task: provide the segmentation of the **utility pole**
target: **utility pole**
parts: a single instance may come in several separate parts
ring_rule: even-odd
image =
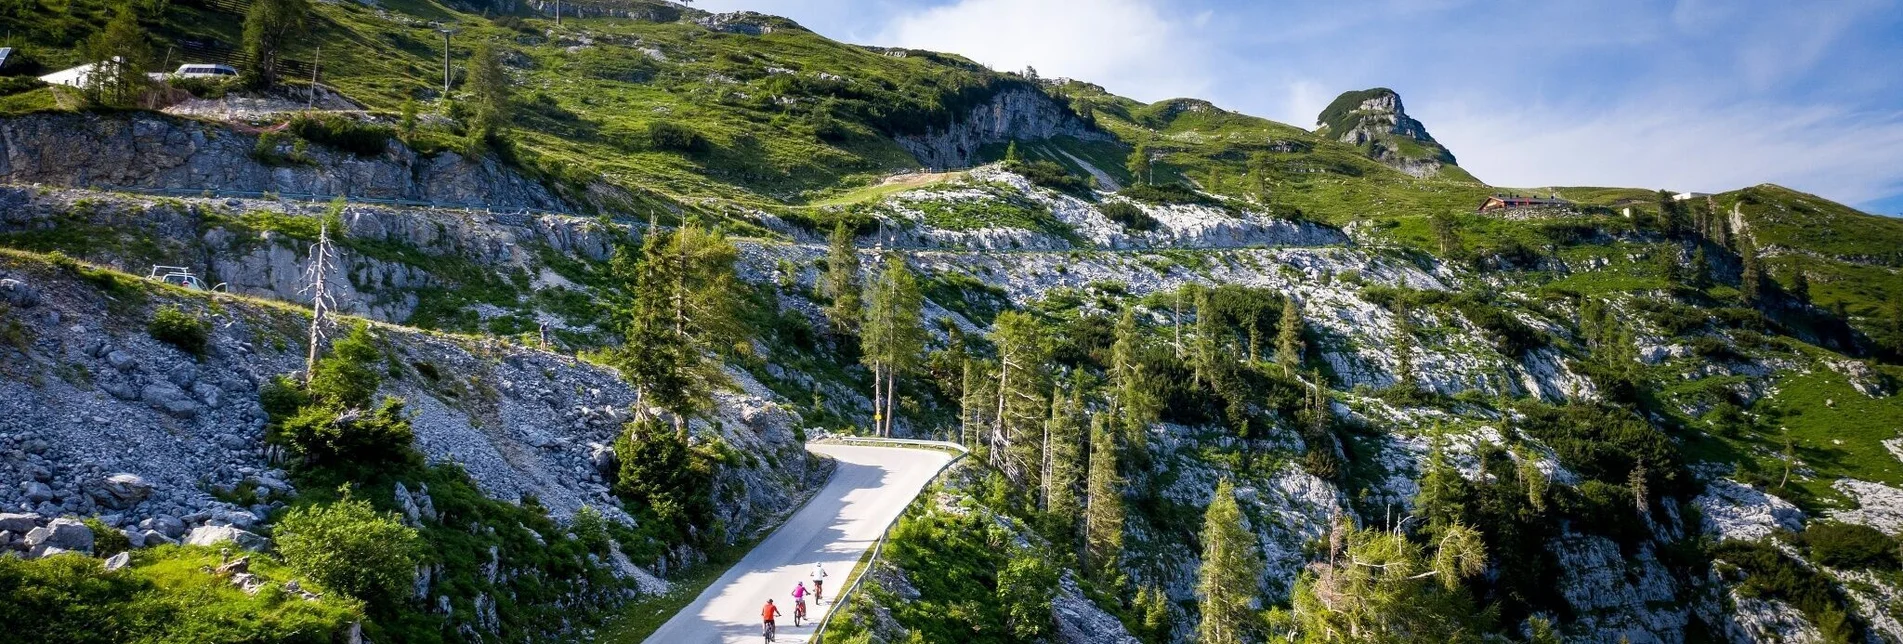
[[[451,31],[446,29],[441,30],[445,43],[443,97],[447,101],[450,93],[451,76],[450,65],[451,65],[450,42]]]
[[[555,0],[554,7],[555,5],[555,23],[557,27],[561,26],[561,0]]]
[[[311,82],[307,95],[307,111],[314,109],[314,98],[316,94],[319,76],[319,70],[321,63],[321,43],[316,48],[313,61],[313,66]]]

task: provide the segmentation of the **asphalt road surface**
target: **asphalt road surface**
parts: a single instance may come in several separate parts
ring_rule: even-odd
[[[778,620],[776,643],[807,642],[817,620],[832,608],[831,599],[863,554],[952,456],[944,452],[922,449],[826,444],[808,446],[808,450],[837,458],[837,469],[825,487],[797,513],[645,641],[650,644],[696,644],[761,642],[762,608],[771,597],[784,613]],[[826,568],[827,604],[816,606],[808,596],[808,619],[803,626],[794,627],[792,590],[798,582],[807,581],[816,561]]]

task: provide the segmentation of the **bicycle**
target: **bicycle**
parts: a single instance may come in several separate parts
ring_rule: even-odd
[[[775,637],[776,627],[775,623],[771,621],[764,622],[763,631],[764,642],[771,643],[775,641]]]
[[[797,599],[795,606],[794,616],[796,628],[801,626],[807,615],[806,603],[801,599]]]
[[[816,578],[813,582],[813,589],[812,593],[815,606],[821,605],[823,597],[823,581]]]

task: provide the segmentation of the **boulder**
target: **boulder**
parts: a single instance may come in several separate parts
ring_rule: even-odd
[[[36,528],[41,517],[35,514],[18,514],[6,513],[0,515],[0,531],[6,531],[16,534],[24,534]]]
[[[115,370],[122,372],[127,372],[137,367],[138,361],[128,353],[118,350],[112,350],[105,356],[109,363]]]
[[[120,570],[128,566],[130,561],[130,556],[129,552],[120,552],[109,557],[104,564],[104,569],[109,572]]]
[[[94,533],[83,523],[77,519],[61,518],[52,521],[46,526],[33,529],[27,534],[26,541],[28,547],[38,556],[47,554],[46,549],[57,549],[61,551],[74,551],[90,553],[94,544]]]
[[[174,540],[185,534],[185,523],[178,518],[168,515],[158,515],[141,521],[137,526],[143,529],[157,532]]]
[[[268,545],[268,540],[261,536],[232,526],[203,526],[193,529],[185,539],[186,545],[213,546],[221,543],[230,542],[245,550],[261,551]]]
[[[26,283],[18,279],[9,278],[0,280],[0,301],[17,308],[31,308],[37,305],[40,299],[38,292]]]
[[[156,547],[162,545],[176,545],[179,541],[159,532],[151,530],[142,530],[140,533],[140,543],[143,543],[142,547]]]
[[[87,493],[98,503],[109,508],[118,509],[129,508],[149,498],[155,488],[141,476],[129,473],[116,473],[96,482],[87,488]]]
[[[50,501],[55,497],[53,490],[46,484],[36,481],[25,481],[21,485],[24,496],[28,503],[37,504]]]

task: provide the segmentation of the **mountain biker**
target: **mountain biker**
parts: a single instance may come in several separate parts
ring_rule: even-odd
[[[796,603],[794,613],[795,623],[796,627],[800,626],[802,621],[806,619],[807,612],[804,598],[808,593],[803,582],[796,582],[796,586],[791,593]]]
[[[811,574],[813,585],[814,604],[818,605],[822,603],[823,595],[823,582],[827,574],[822,564],[816,562],[815,566]]]
[[[763,622],[763,633],[768,641],[772,641],[776,628],[776,618],[780,613],[779,609],[775,605],[773,600],[769,598],[762,610]]]

